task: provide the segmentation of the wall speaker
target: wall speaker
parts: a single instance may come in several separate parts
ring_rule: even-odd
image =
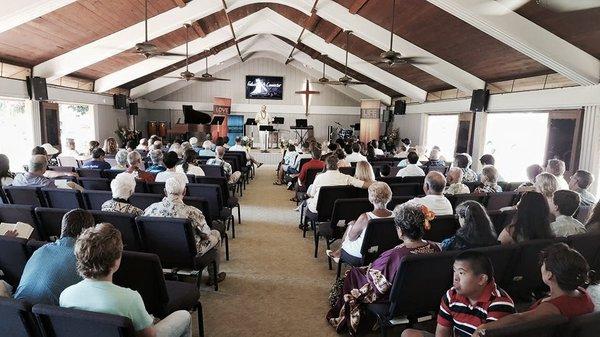
[[[46,79],[41,77],[31,77],[27,76],[26,80],[28,92],[30,99],[39,101],[43,101],[48,100],[48,95],[47,88]]]
[[[380,122],[384,123],[388,123],[390,120],[392,112],[391,109],[387,108],[385,108],[380,115]]]
[[[479,89],[478,90],[474,90],[472,94],[472,98],[470,107],[470,111],[475,112],[482,112],[487,110],[489,98],[489,90]]]
[[[397,100],[395,103],[394,108],[394,115],[405,115],[406,113],[406,102],[405,102],[401,100]]]
[[[127,108],[127,96],[122,94],[114,94],[113,97],[113,106],[115,109],[126,110]]]
[[[128,109],[127,113],[131,116],[137,116],[138,114],[138,103],[132,103],[134,102],[130,103]]]

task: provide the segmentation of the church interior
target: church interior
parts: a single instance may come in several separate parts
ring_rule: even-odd
[[[600,129],[600,0],[0,0],[0,336],[30,337],[327,336],[345,335],[421,337],[483,336],[582,337],[600,336]]]

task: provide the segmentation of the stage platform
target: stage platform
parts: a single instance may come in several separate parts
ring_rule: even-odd
[[[283,159],[283,154],[282,150],[278,148],[270,149],[268,153],[263,153],[258,149],[250,149],[250,153],[256,160],[265,164],[266,165],[276,165]]]

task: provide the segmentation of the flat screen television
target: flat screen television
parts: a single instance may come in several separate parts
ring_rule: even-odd
[[[283,77],[275,76],[261,76],[248,75],[246,78],[246,99],[261,99],[282,100],[283,96]]]

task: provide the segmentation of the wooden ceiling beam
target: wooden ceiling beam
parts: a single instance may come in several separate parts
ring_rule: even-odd
[[[335,38],[344,30],[338,26],[335,26],[337,27],[333,30],[331,32],[328,36],[325,37],[325,41],[328,43],[332,43]]]
[[[317,12],[316,7],[318,3],[319,0],[315,0],[312,7],[311,12],[311,16],[307,19],[305,21],[303,25],[302,29],[298,38],[285,62],[286,65],[290,63],[293,59],[292,57],[295,50],[297,46],[301,41],[302,36],[305,31],[308,27],[312,27],[308,31],[312,31],[316,26],[320,20],[321,19],[317,16]]]
[[[234,30],[232,21],[231,20],[227,11],[228,8],[225,0],[222,0],[223,7],[223,11],[224,13],[230,28],[233,39],[235,42],[235,46],[239,57],[242,62],[244,62],[244,58],[243,58],[240,50],[239,45],[237,42],[237,38]]]
[[[207,34],[205,30],[202,27],[199,20],[192,22],[192,28],[199,38],[204,38]]]
[[[187,3],[186,2],[185,0],[173,0],[176,5],[180,8],[181,8],[185,7]]]
[[[349,9],[350,13],[355,14],[356,14],[370,1],[368,0],[358,0],[353,2]]]

